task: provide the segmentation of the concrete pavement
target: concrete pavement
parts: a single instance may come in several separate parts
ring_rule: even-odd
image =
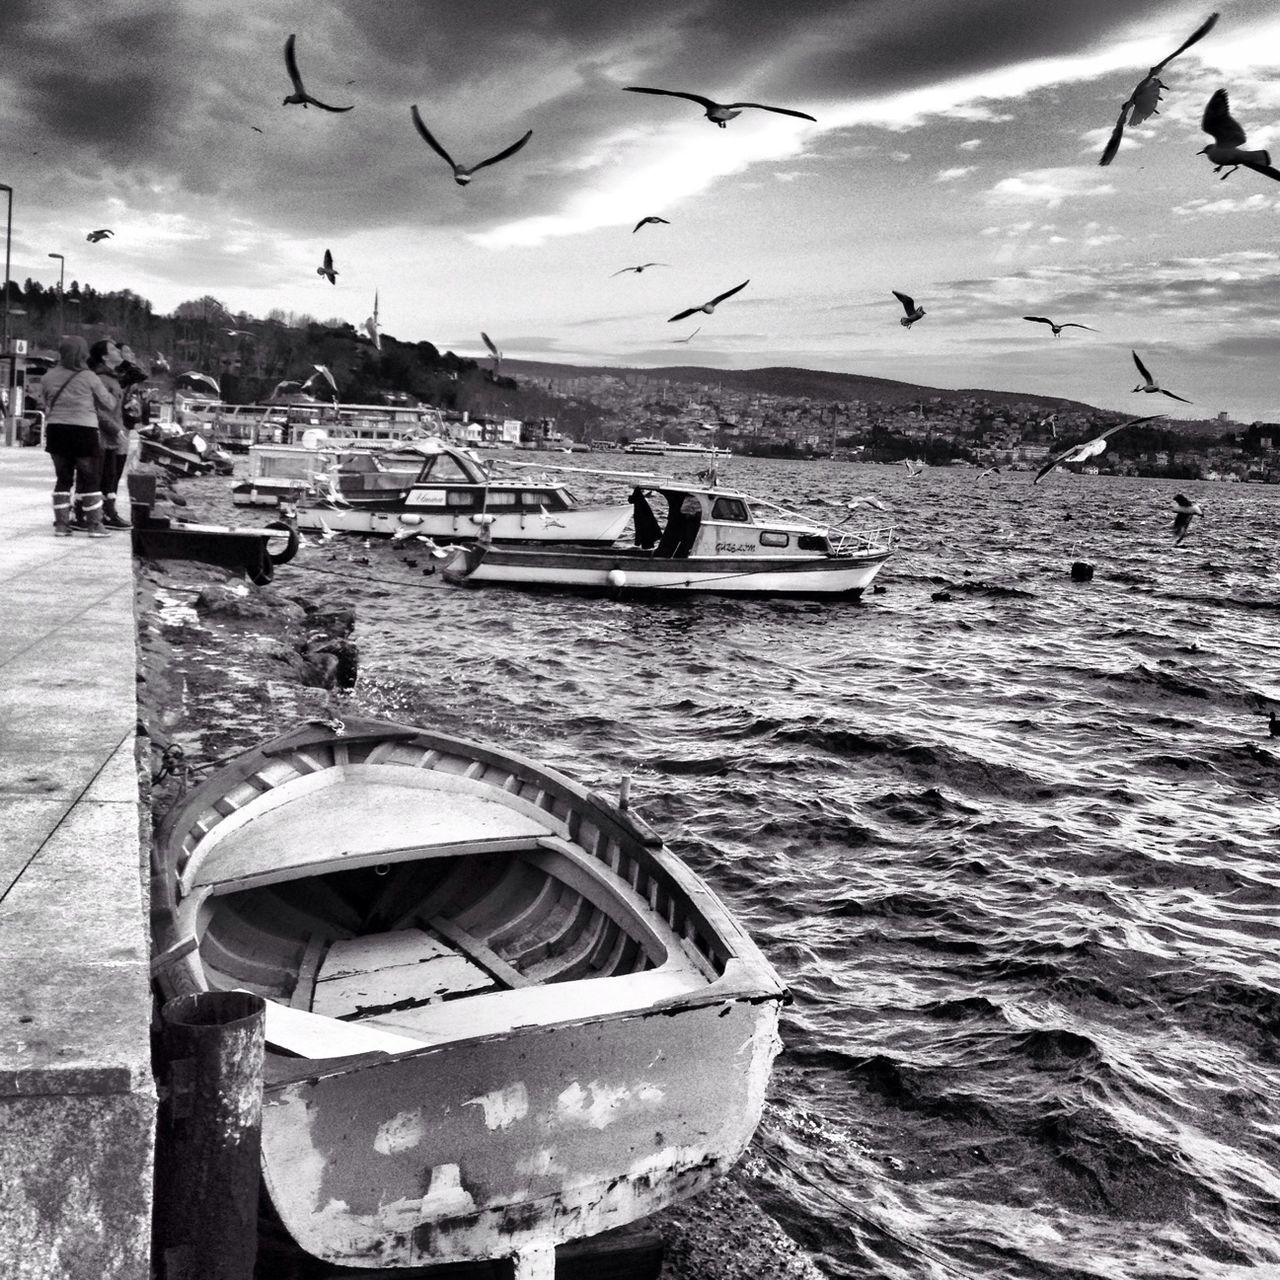
[[[0,446],[0,1275],[17,1280],[145,1280],[149,1273],[155,1095],[150,1066],[147,898],[137,769],[134,752],[137,672],[132,560],[127,532],[100,539],[52,537],[52,464],[36,449]]]

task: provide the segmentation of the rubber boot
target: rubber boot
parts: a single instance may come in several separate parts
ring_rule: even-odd
[[[75,498],[73,512],[71,517],[70,526],[73,530],[84,531],[88,529],[88,524],[83,511],[83,495],[77,494]]]
[[[119,514],[116,504],[117,499],[115,494],[104,494],[103,501],[103,525],[109,529],[128,529],[132,527],[130,521],[124,518]]]
[[[71,516],[72,503],[70,491],[61,491],[55,490],[53,494],[54,528],[55,536],[72,537]]]
[[[87,492],[82,495],[82,508],[86,523],[88,536],[92,538],[104,538],[109,536],[109,530],[103,527],[103,501],[101,492]]]

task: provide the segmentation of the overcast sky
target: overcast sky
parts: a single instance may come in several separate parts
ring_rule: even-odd
[[[799,366],[857,372],[950,387],[985,387],[1068,396],[1109,408],[1280,421],[1280,183],[1243,168],[1222,182],[1202,155],[1201,113],[1212,91],[1224,86],[1252,147],[1280,149],[1280,7],[1271,0],[1221,0],[1218,26],[1162,72],[1168,88],[1159,116],[1131,131],[1112,166],[1096,163],[1120,106],[1149,66],[1168,56],[1208,15],[1213,0],[733,0],[524,0],[253,3],[4,0],[0,5],[0,180],[14,187],[12,277],[57,283],[56,251],[66,254],[67,277],[103,290],[131,287],[163,311],[204,293],[261,318],[273,308],[362,323],[378,290],[384,332],[480,356],[482,328],[512,357],[621,365]],[[719,130],[689,101],[622,92],[632,84],[802,109],[818,122],[749,110]],[[411,103],[459,164],[470,165],[534,131],[525,149],[460,186],[413,129]],[[290,90],[282,48],[292,32],[306,89],[347,113],[281,105]],[[1195,403],[1133,395],[1135,347],[1160,383]],[[751,284],[713,313],[672,324],[666,318],[748,279]],[[907,330],[893,288],[915,296],[929,314]],[[1089,324],[1055,338],[1023,313]],[[315,272],[327,247],[340,274],[333,286]],[[85,233],[102,226],[115,236],[90,245]],[[651,261],[669,265],[613,276],[621,268]],[[671,221],[631,232],[646,214]]]

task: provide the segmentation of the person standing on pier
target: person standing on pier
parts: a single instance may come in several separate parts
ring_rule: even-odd
[[[128,455],[129,436],[123,417],[124,388],[118,374],[123,359],[119,349],[109,338],[93,343],[89,351],[89,367],[115,399],[115,408],[109,412],[98,406],[98,417],[101,448],[100,479],[103,507],[102,523],[108,529],[126,529],[131,527],[130,522],[119,515],[116,505],[118,488]]]
[[[98,410],[115,412],[117,401],[98,376],[87,367],[88,345],[80,336],[62,336],[59,347],[59,363],[42,376],[39,396],[46,417],[46,448],[56,468],[53,496],[55,535],[71,536],[72,484],[80,497],[89,537],[105,537],[100,475],[102,449],[99,432]]]

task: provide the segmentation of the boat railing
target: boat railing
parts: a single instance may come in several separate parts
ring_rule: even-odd
[[[838,533],[831,531],[829,538],[833,554],[837,556],[846,556],[891,550],[895,526],[888,525],[872,528],[843,530]]]

